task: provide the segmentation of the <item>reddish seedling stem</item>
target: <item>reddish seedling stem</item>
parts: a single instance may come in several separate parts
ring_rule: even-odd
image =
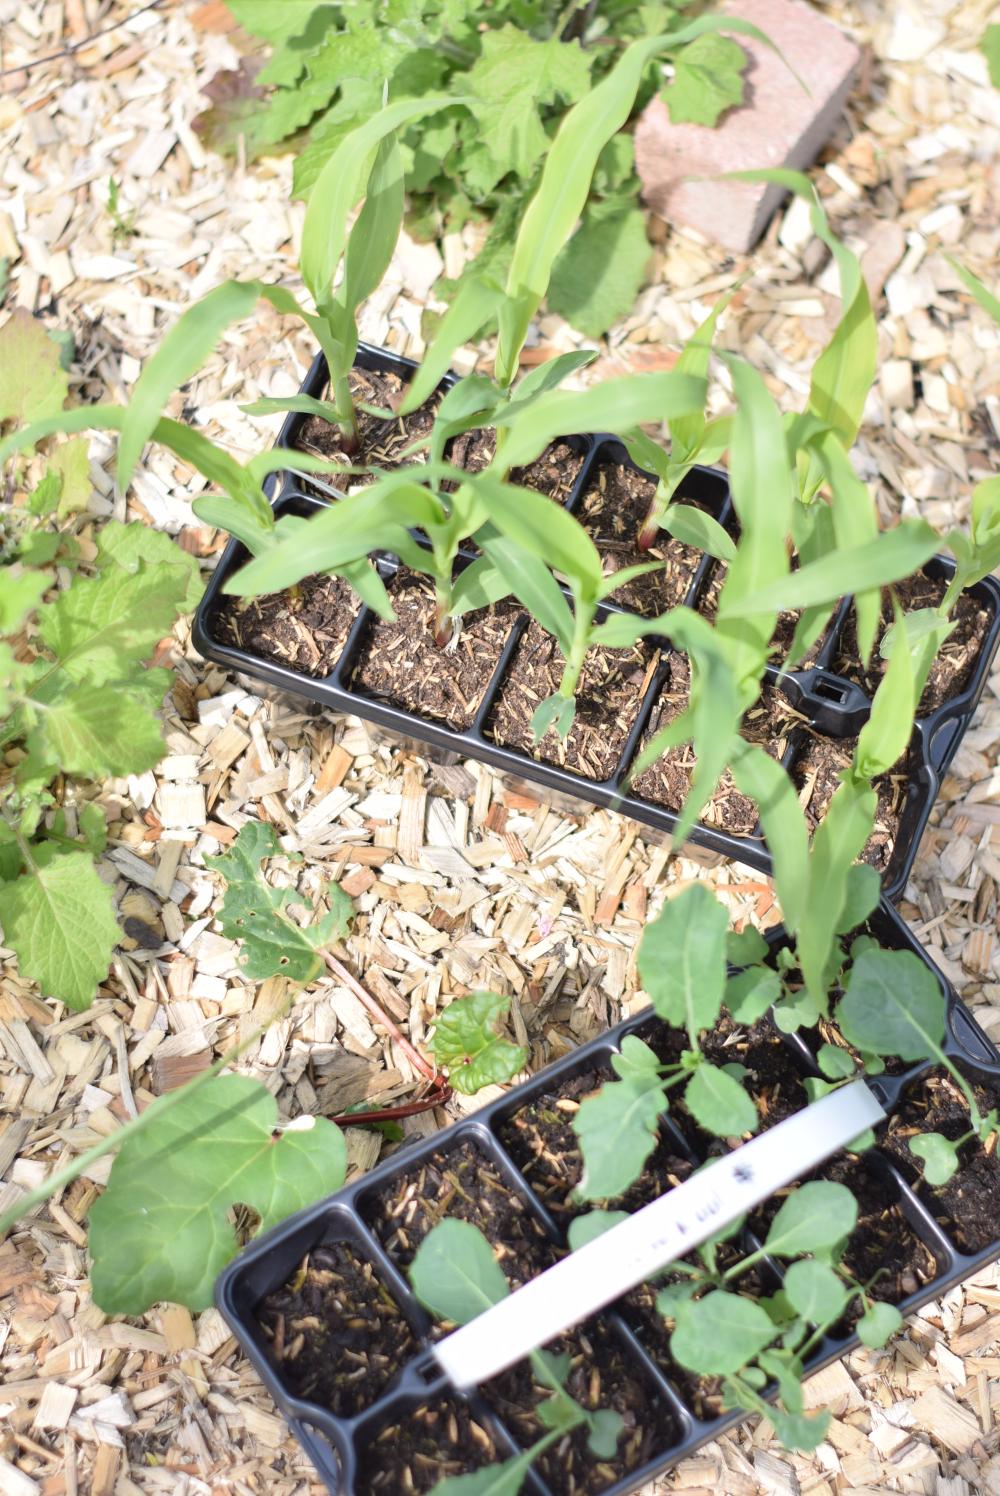
[[[420,1100],[398,1106],[365,1112],[355,1112],[343,1114],[330,1119],[337,1125],[342,1127],[351,1125],[368,1124],[399,1120],[425,1112],[445,1103],[452,1094],[450,1088],[446,1085],[436,1089]]]
[[[446,1078],[430,1063],[418,1051],[376,1000],[354,976],[343,963],[329,953],[324,951],[323,958],[329,970],[350,989],[368,1011],[377,1019],[400,1046],[416,1068],[440,1090],[445,1091],[449,1090]],[[425,1109],[419,1104],[415,1104],[420,1109]]]
[[[660,525],[659,526],[660,512],[658,507],[654,501],[644,523],[637,540],[637,546],[639,550],[644,551],[650,549],[658,537]]]

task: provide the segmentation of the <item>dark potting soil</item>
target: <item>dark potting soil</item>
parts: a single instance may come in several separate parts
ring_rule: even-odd
[[[518,1286],[551,1264],[553,1248],[544,1230],[521,1197],[506,1182],[489,1159],[467,1141],[446,1152],[439,1152],[400,1174],[379,1192],[367,1197],[362,1207],[365,1217],[393,1260],[402,1268],[409,1267],[421,1242],[436,1224],[448,1217],[475,1224],[485,1234],[512,1286]]]
[[[296,588],[248,599],[229,597],[220,599],[217,623],[219,641],[318,678],[328,676],[336,666],[361,603],[344,579],[327,575],[307,576]]]
[[[541,701],[556,693],[565,665],[556,640],[532,620],[517,646],[485,729],[489,737],[502,746],[519,749],[537,758],[599,781],[609,779],[617,769],[627,738],[657,665],[657,651],[642,643],[629,650],[593,648],[588,653],[577,692],[575,721],[565,741],[552,728],[537,745],[531,731],[531,716]]]
[[[531,489],[551,497],[560,504],[566,503],[583,466],[584,454],[575,450],[568,442],[558,442],[549,447],[531,464],[511,470],[508,481],[513,484]],[[480,430],[466,433],[454,439],[449,452],[449,460],[455,465],[473,474],[484,470],[493,459],[496,443],[496,431],[490,427]]]
[[[635,779],[632,791],[642,798],[679,812],[689,793],[696,762],[694,747],[690,742],[671,749]],[[762,745],[773,758],[780,759],[788,745],[788,734],[802,719],[793,709],[784,694],[765,684],[760,698],[744,717],[740,732],[748,741]],[[751,835],[757,824],[757,809],[752,799],[739,791],[728,768],[700,816],[701,822],[735,835]],[[651,715],[643,745],[677,718],[688,705],[690,690],[690,664],[686,655],[675,651],[669,657],[670,674]]]
[[[645,616],[655,616],[685,601],[704,553],[661,530],[652,548],[642,551],[637,543],[656,490],[656,483],[630,468],[610,464],[597,470],[578,506],[577,515],[600,552],[606,576],[625,567],[652,561],[662,562],[662,568],[628,582],[611,594],[611,601]]]
[[[907,1220],[899,1203],[894,1199],[891,1185],[860,1157],[843,1153],[830,1160],[815,1177],[843,1184],[850,1189],[858,1204],[858,1222],[846,1245],[842,1259],[843,1265],[857,1281],[865,1285],[870,1296],[879,1301],[897,1304],[934,1279],[938,1273],[938,1266],[933,1254]],[[848,1326],[853,1327],[863,1311],[855,1299],[845,1317]]]
[[[994,1132],[985,1145],[973,1138],[961,1147],[959,1169],[945,1185],[933,1188],[924,1181],[922,1161],[909,1150],[910,1139],[926,1132],[937,1132],[954,1141],[969,1131],[969,1111],[962,1093],[945,1070],[934,1070],[910,1088],[889,1123],[880,1145],[915,1189],[938,1223],[961,1251],[973,1254],[983,1249],[1000,1236],[1000,1161],[997,1156],[998,1136]],[[1000,1092],[973,1083],[977,1103],[984,1114],[1000,1104]]]
[[[680,1430],[668,1406],[625,1349],[611,1325],[597,1317],[545,1348],[554,1353],[568,1352],[572,1360],[565,1390],[588,1412],[611,1409],[619,1413],[624,1423],[614,1457],[602,1460],[588,1451],[586,1426],[577,1427],[551,1446],[533,1466],[556,1496],[594,1496],[679,1440]],[[525,1360],[484,1386],[483,1394],[518,1443],[527,1448],[546,1432],[538,1411],[552,1391],[537,1380],[531,1363]]]
[[[518,615],[518,607],[511,599],[466,615],[449,644],[440,646],[434,643],[435,611],[434,588],[428,579],[403,567],[386,585],[397,619],[393,623],[372,617],[351,684],[373,696],[460,730],[471,724],[498,663],[505,642]]]
[[[858,738],[827,738],[809,734],[805,745],[792,765],[790,772],[811,833],[824,817],[834,794],[841,783],[840,775],[851,764]],[[861,860],[883,873],[891,862],[906,797],[907,784],[910,776],[909,759],[907,754],[889,771],[872,781],[878,798],[873,831],[861,854]]]
[[[722,1377],[695,1373],[677,1363],[670,1353],[670,1336],[673,1327],[657,1309],[656,1302],[659,1290],[688,1280],[688,1274],[669,1270],[657,1276],[655,1282],[642,1284],[634,1289],[616,1306],[640,1340],[644,1348],[668,1380],[672,1382],[695,1415],[706,1420],[716,1417],[723,1411]],[[758,1300],[775,1291],[778,1283],[765,1280],[761,1265],[750,1268],[729,1286],[731,1290],[745,1293]],[[746,1255],[737,1236],[735,1240],[721,1243],[716,1250],[717,1269],[723,1273]],[[691,1253],[681,1260],[704,1272],[704,1265],[698,1253]]]
[[[641,1176],[624,1194],[605,1201],[575,1201],[572,1196],[583,1175],[583,1158],[572,1124],[581,1103],[615,1077],[609,1067],[587,1071],[538,1096],[507,1119],[499,1129],[499,1139],[536,1194],[561,1225],[596,1208],[635,1211],[668,1191],[691,1174],[693,1163],[677,1154],[677,1147],[666,1131],[648,1160]]]
[[[358,449],[352,453],[344,452],[342,431],[338,425],[319,416],[309,416],[303,421],[294,445],[295,449],[332,461],[343,461],[345,465],[374,466],[384,470],[392,470],[404,465],[404,453],[414,441],[427,436],[432,427],[437,399],[436,395],[418,410],[403,418],[396,416],[389,419],[371,415],[357,407],[366,404],[382,410],[393,410],[400,402],[406,384],[396,373],[355,369],[349,375],[352,394],[356,403],[359,440]],[[318,475],[323,485],[343,490],[373,482],[372,475],[331,473]],[[406,463],[425,460],[421,451],[405,459]],[[330,399],[330,393],[327,388],[323,398]]]
[[[808,1096],[802,1081],[802,1073],[792,1051],[765,1016],[750,1027],[736,1024],[725,1012],[712,1032],[702,1037],[701,1048],[704,1057],[719,1068],[738,1063],[749,1072],[742,1080],[743,1087],[755,1102],[760,1120],[758,1131],[762,1132],[808,1105]],[[705,1151],[712,1156],[720,1155],[728,1145],[725,1141],[702,1134],[707,1140]],[[675,1110],[683,1109],[683,1100],[678,1100]]]
[[[967,592],[961,594],[951,613],[953,632],[941,647],[934,661],[918,707],[919,715],[927,715],[963,691],[968,682],[990,623],[990,612],[972,595]],[[921,572],[884,591],[881,624],[868,666],[863,668],[858,656],[856,621],[853,610],[846,622],[832,669],[861,685],[866,692],[874,694],[888,663],[879,654],[880,639],[893,620],[892,591],[906,612],[939,606],[947,588],[947,580],[930,577]]]
[[[340,1417],[354,1417],[372,1404],[418,1348],[403,1313],[369,1262],[364,1261],[346,1242],[317,1246],[304,1259],[285,1285],[264,1297],[254,1313],[269,1344],[269,1353],[293,1395],[322,1404]]]
[[[477,1421],[466,1404],[457,1398],[447,1399],[419,1406],[380,1429],[361,1449],[356,1489],[364,1496],[415,1496],[431,1491],[444,1477],[457,1477],[495,1463],[507,1457],[486,1425]]]

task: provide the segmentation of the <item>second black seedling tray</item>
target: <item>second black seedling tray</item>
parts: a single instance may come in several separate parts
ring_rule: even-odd
[[[193,639],[201,654],[233,671],[243,672],[275,688],[310,698],[332,711],[355,714],[405,740],[419,743],[439,754],[471,756],[517,780],[532,784],[562,805],[583,809],[596,805],[622,812],[661,836],[672,836],[678,821],[675,812],[629,789],[628,772],[641,746],[660,691],[670,678],[670,645],[664,640],[655,670],[614,769],[605,779],[597,780],[496,743],[489,736],[490,720],[518,645],[530,620],[524,613],[515,624],[472,723],[461,731],[366,692],[355,680],[355,668],[374,616],[362,607],[336,664],[321,678],[226,643],[218,630],[223,585],[248,558],[235,540],[227,546],[195,617]],[[990,577],[971,590],[988,615],[989,625],[969,679],[960,693],[917,721],[908,756],[892,773],[891,800],[897,821],[892,850],[882,870],[884,894],[894,900],[902,893],[944,773],[955,752],[981,694],[1000,638],[1000,584]],[[871,700],[857,683],[831,670],[850,620],[851,600],[845,598],[809,667],[782,678],[777,664],[767,672],[802,718],[802,726],[790,734],[782,762],[793,773],[811,738],[853,738],[867,719]],[[770,872],[770,857],[758,826],[744,836],[701,822],[691,831],[691,840],[711,852]],[[601,467],[628,463],[623,447],[610,438],[568,438],[586,457],[566,504],[575,513]],[[698,468],[686,478],[682,496],[731,527],[733,516],[727,477],[722,471]],[[286,473],[276,484],[278,511],[310,515],[328,502]],[[416,365],[382,350],[361,346],[358,366],[410,378]],[[706,555],[695,571],[684,602],[695,609],[711,592],[715,563]],[[326,390],[326,367],[320,356],[311,369],[302,390],[316,398]],[[278,445],[294,448],[304,417],[292,414],[282,426]],[[924,570],[945,580],[953,574],[953,562],[938,556]],[[386,580],[396,567],[391,557],[378,563]],[[610,602],[606,612],[623,611]]]
[[[601,1077],[624,1035],[637,1032],[651,1042],[671,1032],[646,1009],[460,1122],[405,1148],[331,1198],[295,1216],[255,1242],[221,1275],[216,1293],[219,1307],[332,1492],[340,1496],[369,1496],[396,1488],[378,1483],[380,1444],[394,1427],[426,1424],[444,1440],[474,1421],[481,1437],[462,1453],[463,1470],[504,1458],[519,1447],[503,1415],[503,1377],[468,1398],[453,1391],[439,1373],[427,1347],[439,1334],[410,1290],[404,1271],[421,1239],[406,1213],[387,1218],[384,1200],[397,1199],[400,1182],[424,1178],[424,1198],[433,1196],[431,1180],[469,1156],[513,1200],[524,1228],[555,1258],[566,1249],[567,1210],[557,1208],[539,1181],[534,1158],[520,1149],[512,1120],[543,1097],[547,1107],[581,1075]],[[339,1244],[371,1272],[371,1303],[396,1306],[382,1318],[398,1321],[395,1346],[408,1336],[409,1353],[394,1378],[337,1415],[322,1400],[334,1374],[357,1364],[358,1342],[348,1351],[332,1337],[324,1342],[332,1378],[307,1399],[297,1396],[259,1316],[263,1300],[294,1278],[304,1260],[323,1245]],[[625,1496],[740,1421],[744,1414],[716,1414],[669,1357],[668,1331],[638,1312],[631,1294],[582,1327],[583,1335],[618,1348],[656,1436],[631,1469],[590,1476],[579,1492]],[[990,1241],[973,1252],[961,1250],[932,1190],[908,1183],[878,1147],[854,1164],[895,1216],[897,1231],[915,1242],[928,1279],[896,1300],[902,1314],[913,1312],[1000,1255],[1000,1241]],[[868,927],[886,948],[910,950],[933,969],[949,1004],[947,1051],[974,1080],[994,1089],[1000,1084],[1000,1056],[890,906],[883,904]],[[926,1064],[869,1081],[891,1118],[934,1067]],[[704,1157],[704,1141],[672,1113],[660,1120],[668,1152],[696,1166]],[[768,1032],[796,1076],[818,1075],[809,1048],[801,1039]],[[857,1338],[847,1331],[826,1338],[805,1363],[808,1374],[854,1349]],[[536,1469],[523,1488],[537,1496],[555,1496],[566,1490],[550,1460],[548,1482]],[[781,1269],[768,1261],[763,1293],[780,1287]],[[427,1468],[411,1489],[429,1491],[441,1472]],[[747,1231],[736,1249],[753,1251],[760,1239]],[[492,1239],[502,1241],[506,1232],[498,1223]],[[1000,1182],[1000,1166],[995,1165],[994,1190]]]

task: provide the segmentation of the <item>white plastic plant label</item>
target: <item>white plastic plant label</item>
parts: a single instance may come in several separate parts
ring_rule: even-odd
[[[552,1267],[442,1341],[434,1350],[437,1362],[455,1386],[465,1388],[480,1385],[690,1251],[779,1190],[810,1171],[885,1117],[882,1106],[863,1080],[858,1080],[814,1103],[716,1161]]]

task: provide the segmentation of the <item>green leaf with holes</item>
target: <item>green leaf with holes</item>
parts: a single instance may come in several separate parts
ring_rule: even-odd
[[[218,917],[223,935],[242,941],[241,963],[246,976],[255,981],[279,974],[303,984],[316,978],[323,964],[319,951],[346,934],[352,914],[351,902],[339,887],[333,884],[327,891],[331,906],[330,911],[305,927],[290,918],[289,907],[303,904],[303,898],[292,888],[273,888],[263,880],[260,870],[262,860],[283,852],[272,826],[258,822],[247,822],[227,853],[205,859],[207,865],[226,879],[226,891]]]

